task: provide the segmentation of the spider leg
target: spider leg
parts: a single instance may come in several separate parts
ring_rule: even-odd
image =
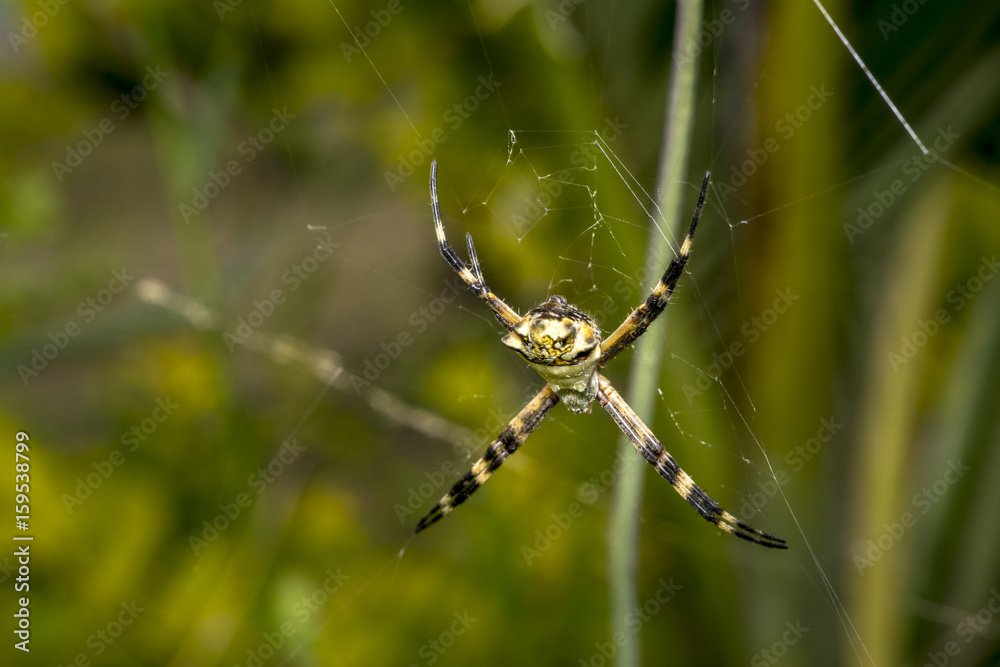
[[[500,323],[510,330],[521,320],[520,316],[503,301],[489,290],[483,279],[481,270],[470,235],[466,236],[471,261],[473,266],[472,270],[460,259],[455,251],[448,243],[446,239],[441,215],[436,180],[437,164],[434,160],[431,165],[430,184],[431,203],[435,225],[437,240],[441,254],[448,263],[479,297],[489,305]]]
[[[645,302],[633,311],[626,319],[602,344],[601,367],[611,359],[645,332],[648,327],[665,308],[689,257],[694,235],[705,199],[711,173],[706,172],[700,192],[697,204],[686,236],[677,255],[673,259]]]
[[[702,517],[724,531],[743,539],[769,548],[788,549],[785,540],[770,535],[748,525],[723,509],[683,471],[650,430],[627,404],[606,378],[599,375],[598,400],[643,456]]]
[[[510,422],[507,426],[489,446],[484,454],[473,466],[430,511],[417,525],[416,532],[422,531],[445,516],[464,501],[483,484],[501,465],[506,458],[516,450],[539,424],[551,407],[555,405],[559,399],[550,385],[546,385]]]

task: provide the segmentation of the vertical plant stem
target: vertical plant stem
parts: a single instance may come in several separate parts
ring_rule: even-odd
[[[682,204],[681,178],[686,174],[695,103],[695,87],[698,59],[690,55],[701,51],[694,48],[702,14],[702,0],[678,0],[671,81],[664,123],[664,135],[658,178],[659,205],[664,230],[677,226]],[[634,451],[634,447],[625,436],[619,442],[618,457],[627,462],[618,478],[613,492],[608,554],[609,568],[611,624],[612,635],[626,640],[617,655],[619,666],[636,667],[640,664],[641,642],[639,634],[626,626],[626,616],[638,605],[636,574],[638,563],[638,531],[645,462]],[[651,331],[636,341],[626,398],[639,416],[648,421],[652,414],[661,370],[663,336]],[[645,265],[649,291],[655,285],[671,258],[671,250],[659,225],[654,220],[650,230]]]

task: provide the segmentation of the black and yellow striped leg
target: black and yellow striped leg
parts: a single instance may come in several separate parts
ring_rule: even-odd
[[[473,466],[430,511],[417,525],[416,532],[420,532],[445,516],[464,501],[483,484],[500,467],[504,460],[518,448],[543,419],[545,415],[559,400],[550,385],[546,385],[511,421],[507,426],[489,446],[484,454]]]
[[[724,531],[743,539],[769,548],[788,549],[785,540],[770,535],[748,525],[723,509],[683,471],[650,430],[627,404],[606,378],[599,375],[598,400],[643,456],[702,517]]]
[[[705,199],[710,178],[710,173],[706,172],[700,192],[697,204],[686,236],[677,255],[668,266],[661,279],[645,302],[633,311],[629,316],[602,344],[601,367],[645,332],[648,327],[659,315],[664,310],[689,258],[694,235]]]
[[[466,237],[468,249],[472,266],[471,270],[458,256],[454,249],[447,242],[442,221],[436,181],[437,164],[434,160],[431,165],[430,190],[431,202],[438,244],[441,254],[448,263],[479,297],[485,301],[493,310],[499,322],[510,330],[521,320],[520,316],[496,295],[490,291],[483,278],[481,270],[470,233]]]

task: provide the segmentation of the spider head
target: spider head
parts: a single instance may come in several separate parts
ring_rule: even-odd
[[[546,380],[570,409],[579,412],[588,412],[597,392],[597,367],[601,353],[601,331],[593,320],[569,304],[564,297],[555,295],[526,314],[502,340],[504,344],[521,354]]]
[[[547,366],[573,366],[587,363],[599,348],[601,340],[599,328],[593,320],[569,304],[563,296],[555,295],[537,307],[528,312],[514,328],[512,332],[503,337],[502,342],[519,353],[531,363]]]

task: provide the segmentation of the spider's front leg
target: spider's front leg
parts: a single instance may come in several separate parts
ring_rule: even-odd
[[[521,317],[502,300],[489,290],[484,280],[472,239],[471,234],[467,234],[466,238],[472,269],[465,264],[446,240],[440,209],[436,180],[437,162],[432,160],[430,178],[430,195],[437,239],[441,254],[448,263],[479,297],[485,301],[493,310],[499,322],[510,330],[520,321]]]
[[[665,308],[689,258],[694,236],[705,199],[710,178],[710,173],[706,171],[697,204],[687,234],[678,253],[668,266],[661,279],[645,302],[633,311],[629,316],[603,343],[600,363],[602,367],[622,350],[627,347],[646,331],[649,326]]]
[[[473,466],[431,510],[417,525],[416,532],[420,532],[442,518],[463,502],[475,491],[502,465],[503,461],[519,447],[542,420],[547,412],[558,402],[559,398],[550,386],[546,385],[511,421],[508,425],[489,446],[484,454]]]

